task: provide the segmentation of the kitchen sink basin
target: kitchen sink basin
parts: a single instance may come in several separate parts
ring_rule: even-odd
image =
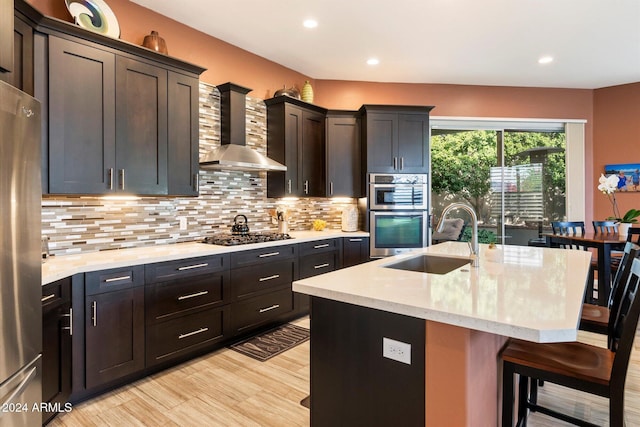
[[[426,273],[437,274],[446,274],[458,268],[470,263],[471,259],[445,257],[441,256],[427,255],[422,255],[407,259],[391,264],[385,265],[384,267],[389,268]]]

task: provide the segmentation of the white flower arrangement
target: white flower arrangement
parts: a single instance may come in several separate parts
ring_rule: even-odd
[[[631,209],[625,213],[625,215],[621,217],[619,211],[615,194],[618,188],[618,183],[619,179],[617,175],[610,175],[607,177],[602,173],[599,180],[598,190],[607,196],[612,204],[614,216],[606,219],[615,220],[621,223],[633,223],[637,222],[637,217],[640,216],[640,210],[635,209]]]

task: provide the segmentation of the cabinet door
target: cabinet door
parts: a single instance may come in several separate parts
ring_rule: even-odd
[[[424,114],[400,114],[398,117],[398,170],[403,173],[426,173],[428,169],[429,153],[429,116]]]
[[[86,389],[95,387],[136,372],[144,368],[144,287],[139,287],[87,296],[85,300],[85,319]]]
[[[58,194],[102,194],[110,192],[114,187],[112,181],[115,164],[115,58],[113,54],[93,47],[50,36],[49,43],[49,193]]]
[[[343,238],[343,244],[342,267],[345,268],[369,261],[369,238],[361,237],[353,237],[349,238]]]
[[[199,79],[173,72],[168,72],[168,194],[173,195],[198,196],[199,143]]]
[[[144,195],[168,195],[167,176],[167,70],[145,63],[117,56],[116,63],[116,96],[117,148],[116,152],[117,176],[117,186],[119,191]]]
[[[395,172],[398,164],[397,153],[397,114],[385,113],[367,113],[366,118],[366,124],[367,128],[366,132],[367,158],[367,172],[374,172],[391,173]]]
[[[303,110],[302,137],[300,141],[301,147],[298,148],[300,157],[301,169],[301,179],[302,191],[301,196],[322,197],[326,196],[325,181],[325,116],[319,113]]]
[[[327,196],[356,197],[362,197],[361,154],[360,133],[359,122],[355,116],[342,116],[334,117],[328,116],[326,120],[326,144]]]
[[[16,16],[14,23],[14,54],[13,71],[0,74],[0,79],[25,92],[33,96],[34,92],[33,48],[33,30],[30,26]]]
[[[284,138],[284,159],[287,170],[285,173],[285,183],[284,195],[299,195],[303,191],[300,185],[301,177],[301,170],[302,166],[300,162],[300,142],[302,138],[303,120],[302,109],[288,105],[285,107],[284,128],[285,135]]]
[[[14,23],[13,18],[14,14],[13,9],[13,0],[0,0],[0,73],[13,71],[13,63],[14,59],[13,46],[13,29]]]

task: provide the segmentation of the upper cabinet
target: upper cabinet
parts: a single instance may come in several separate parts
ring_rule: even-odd
[[[264,101],[267,106],[267,156],[287,166],[287,172],[267,172],[267,197],[275,197],[300,196],[305,197],[322,197],[326,196],[325,177],[325,121],[326,109],[286,96],[278,96]]]
[[[366,173],[427,173],[429,162],[429,113],[433,106],[403,106],[363,105],[360,110],[363,118],[363,139],[366,156]]]
[[[13,48],[14,50],[13,33],[14,21],[13,0],[0,0],[0,73],[13,71],[14,55]]]
[[[22,0],[16,0],[16,27],[14,39],[17,57],[21,54],[26,65],[23,79],[43,105],[43,168],[43,193],[50,194],[106,195],[111,194],[155,195],[198,195],[198,120],[199,76],[205,69],[136,45],[85,30],[75,25],[45,17]],[[23,17],[25,28],[17,24]]]
[[[362,182],[360,120],[356,111],[328,111],[326,118],[326,156],[327,182],[326,195],[332,197],[362,197]]]
[[[33,69],[33,29],[23,19],[17,11],[14,19],[13,8],[11,18],[13,21],[13,32],[10,38],[6,39],[11,41],[13,46],[13,60],[12,71],[8,72],[0,72],[0,79],[25,92],[33,96],[34,92]],[[2,32],[0,39],[4,40],[4,31],[6,30],[3,23],[0,27]]]

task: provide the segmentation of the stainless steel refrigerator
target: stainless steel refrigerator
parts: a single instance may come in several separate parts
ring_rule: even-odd
[[[42,341],[41,275],[41,188],[40,105],[38,101],[0,80],[0,406],[0,427],[41,426],[41,414],[38,409],[41,401],[41,363]]]

